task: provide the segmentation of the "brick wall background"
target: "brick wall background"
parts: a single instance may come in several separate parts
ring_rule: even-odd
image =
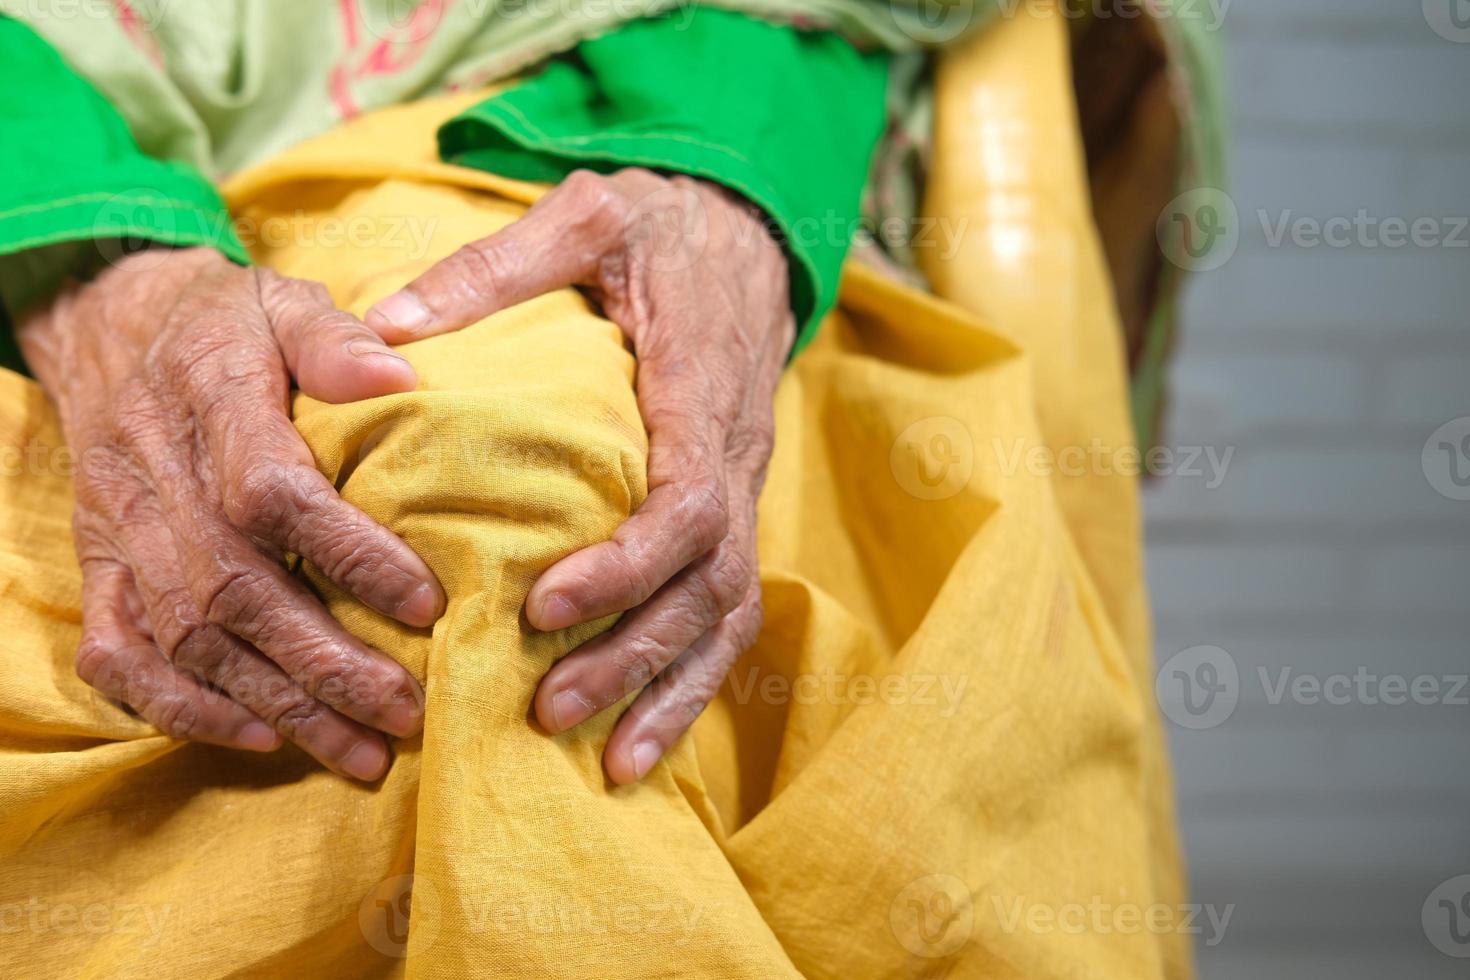
[[[1167,438],[1171,445],[1236,450],[1217,489],[1202,478],[1174,477],[1146,493],[1149,568],[1160,662],[1204,644],[1222,648],[1237,671],[1233,714],[1209,728],[1170,724],[1180,807],[1196,902],[1236,905],[1223,942],[1198,950],[1203,979],[1441,977],[1470,976],[1470,959],[1452,959],[1432,946],[1420,913],[1434,887],[1470,869],[1470,691],[1460,690],[1458,704],[1442,703],[1456,676],[1470,673],[1470,504],[1436,492],[1420,455],[1433,431],[1470,411],[1470,233],[1459,231],[1460,247],[1272,245],[1260,222],[1300,218],[1470,217],[1470,1],[1442,0],[1233,0],[1223,18],[1234,103],[1230,194],[1240,214],[1240,248],[1220,269],[1197,276],[1188,295]],[[1354,692],[1340,706],[1271,696],[1284,668],[1316,677],[1367,674],[1370,693],[1383,675],[1430,676],[1440,682],[1441,703],[1387,705]],[[1467,29],[1450,41],[1430,28],[1430,18],[1457,5]],[[1220,654],[1195,651],[1179,660],[1187,671]]]

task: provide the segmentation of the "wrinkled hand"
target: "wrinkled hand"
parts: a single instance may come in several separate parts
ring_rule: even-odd
[[[169,736],[262,751],[272,750],[287,737],[332,769],[366,780],[382,776],[390,757],[381,732],[404,736],[422,727],[422,692],[403,667],[349,635],[281,562],[285,550],[299,554],[366,603],[410,625],[427,626],[439,616],[445,598],[432,573],[403,541],[342,500],[318,469],[287,415],[290,379],[312,396],[334,403],[413,389],[414,370],[353,317],[336,309],[322,286],[235,266],[209,249],[135,253],[23,320],[18,335],[26,359],[59,409],[68,444],[77,459],[74,529],[83,576],[83,639],[76,670],[88,684],[128,705]]]
[[[523,218],[490,237],[467,245],[370,310],[364,320],[389,342],[400,343],[459,328],[550,290],[577,284],[590,294],[630,339],[638,359],[637,398],[649,438],[649,496],[612,538],[562,559],[538,579],[525,602],[528,619],[539,630],[557,630],[615,613],[626,613],[616,626],[560,660],[541,682],[534,701],[537,720],[550,732],[562,732],[642,689],[615,728],[604,752],[604,768],[618,784],[639,780],[712,699],[737,657],[755,641],[762,619],[755,539],[756,503],[772,449],[774,391],[794,336],[785,257],[751,206],[714,184],[627,169],[608,177],[578,171],[533,206]]]

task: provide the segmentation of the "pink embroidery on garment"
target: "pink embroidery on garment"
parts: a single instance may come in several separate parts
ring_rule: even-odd
[[[125,34],[155,66],[163,71],[166,67],[162,51],[143,20],[127,0],[113,0],[112,4],[114,12]]]
[[[352,91],[352,83],[363,78],[394,75],[412,66],[422,55],[437,31],[452,0],[420,0],[404,23],[394,25],[359,57],[361,33],[366,27],[362,22],[357,0],[339,0],[338,6],[346,52],[330,71],[328,81],[330,97],[340,117],[348,120],[362,110]]]

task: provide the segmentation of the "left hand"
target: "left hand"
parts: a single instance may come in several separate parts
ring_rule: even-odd
[[[616,613],[625,613],[616,626],[558,661],[542,680],[533,702],[538,722],[553,734],[566,730],[643,689],[613,730],[604,752],[605,771],[619,785],[638,781],[703,710],[739,656],[754,642],[762,622],[755,539],[756,504],[773,447],[773,395],[795,334],[785,257],[751,204],[715,184],[631,168],[609,176],[576,171],[514,223],[485,239],[468,244],[368,311],[364,322],[393,344],[457,329],[551,290],[576,285],[587,291],[630,339],[638,360],[637,399],[649,438],[649,495],[611,539],[563,558],[540,577],[526,598],[527,619],[539,630],[558,630]]]

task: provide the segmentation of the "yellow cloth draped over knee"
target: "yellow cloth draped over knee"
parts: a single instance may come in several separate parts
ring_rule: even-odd
[[[1122,356],[1067,93],[1064,24],[1023,14],[951,57],[939,76],[940,165],[927,207],[964,234],[957,255],[932,255],[941,301],[849,267],[837,311],[779,388],[777,446],[759,516],[766,628],[692,731],[639,786],[610,787],[599,763],[611,716],[549,738],[528,719],[533,687],[550,664],[598,627],[538,635],[519,613],[533,577],[560,556],[607,536],[643,498],[646,443],[632,391],[636,367],[617,330],[570,290],[544,296],[466,330],[403,347],[421,376],[417,392],[337,407],[297,398],[296,423],[343,495],[404,536],[439,574],[451,602],[432,632],[394,625],[303,570],[340,620],[425,680],[428,719],[423,737],[399,743],[391,773],[371,788],[333,777],[291,748],[265,757],[170,741],[91,693],[71,670],[79,629],[79,576],[70,552],[68,467],[53,414],[35,384],[9,372],[0,378],[0,677],[0,974],[170,977],[263,976],[1187,977],[1189,958],[1157,720],[1151,710],[1134,480],[1110,467],[1052,473],[1038,458],[1095,437],[1116,450],[1130,446]],[[435,162],[432,130],[453,100],[371,114],[242,176],[226,189],[236,210],[303,229],[256,258],[287,274],[323,280],[339,303],[358,312],[458,245],[513,221],[542,189]]]

